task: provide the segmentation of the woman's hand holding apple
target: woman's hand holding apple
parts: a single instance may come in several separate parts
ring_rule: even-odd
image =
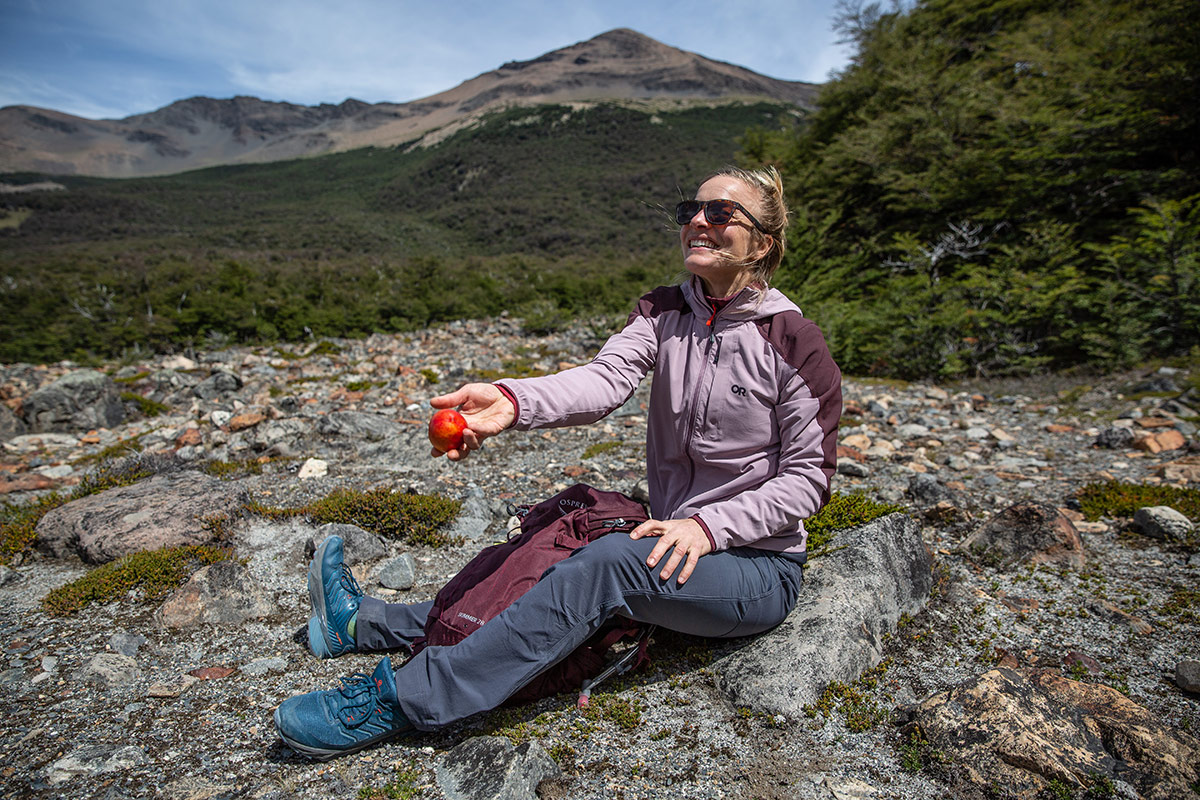
[[[472,383],[463,386],[454,392],[432,398],[429,403],[436,409],[449,409],[457,407],[468,425],[463,432],[462,447],[447,450],[444,454],[454,461],[462,460],[472,451],[480,448],[484,439],[497,434],[512,425],[515,420],[515,410],[512,404],[494,385],[486,383]],[[435,457],[442,455],[442,451],[435,447],[430,454]]]

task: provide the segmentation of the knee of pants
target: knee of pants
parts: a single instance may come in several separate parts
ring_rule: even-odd
[[[600,581],[607,575],[639,576],[648,570],[645,561],[654,545],[654,539],[633,540],[625,533],[612,533],[591,542],[573,552],[571,556],[548,569],[546,576],[554,572],[567,573],[581,572],[580,580]]]

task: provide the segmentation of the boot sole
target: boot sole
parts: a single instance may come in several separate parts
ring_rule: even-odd
[[[327,628],[323,620],[326,618],[325,595],[320,573],[326,548],[331,540],[327,537],[317,549],[310,564],[308,575],[308,587],[310,602],[313,609],[313,615],[308,622],[308,641],[311,652],[317,657],[323,659],[329,658],[332,654],[327,644],[328,640]]]
[[[297,753],[310,759],[320,762],[324,762],[343,755],[347,755],[355,753],[379,743],[414,732],[412,728],[390,731],[370,738],[343,749],[323,748],[304,744],[294,740],[284,734],[280,725],[279,708],[274,712],[274,720],[281,739],[291,749]]]

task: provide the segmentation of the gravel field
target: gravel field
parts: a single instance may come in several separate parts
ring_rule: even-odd
[[[1200,561],[1195,546],[1154,539],[1132,530],[1128,518],[1076,519],[1087,560],[1081,569],[1028,562],[1006,569],[975,562],[961,547],[966,536],[1012,504],[1030,501],[1075,511],[1077,490],[1097,481],[1168,483],[1162,465],[1196,460],[1195,412],[1170,414],[1186,443],[1162,452],[1093,446],[1103,431],[1153,417],[1165,401],[1200,407],[1187,372],[1147,370],[1134,374],[935,386],[846,378],[842,444],[852,449],[834,488],[906,505],[934,556],[935,588],[926,610],[906,620],[886,643],[884,662],[849,694],[798,718],[774,717],[735,707],[718,688],[710,664],[745,642],[715,642],[661,632],[652,643],[650,668],[604,685],[586,713],[565,696],[479,716],[436,734],[409,737],[325,764],[311,763],[280,744],[270,715],[283,699],[374,668],[379,656],[363,653],[320,662],[304,646],[307,558],[320,525],[301,518],[274,522],[248,513],[230,519],[230,537],[255,589],[271,604],[270,615],[241,623],[165,628],[155,604],[128,597],[57,618],[41,610],[42,597],[93,568],[76,559],[32,554],[0,570],[0,794],[16,798],[314,798],[490,796],[483,785],[459,795],[444,774],[456,750],[483,736],[500,736],[558,765],[538,793],[555,798],[928,798],[989,796],[965,779],[953,752],[919,759],[899,727],[916,701],[974,680],[997,665],[1038,667],[1118,689],[1170,730],[1200,731],[1200,704],[1174,680],[1179,662],[1200,660]],[[499,436],[461,465],[429,458],[423,425],[431,395],[496,371],[550,370],[586,360],[599,344],[592,327],[541,337],[524,336],[515,321],[504,319],[448,326],[412,336],[337,342],[337,353],[300,359],[261,347],[194,356],[179,387],[171,386],[160,362],[127,366],[129,388],[170,407],[156,418],[131,418],[82,443],[32,445],[27,434],[4,443],[9,478],[48,473],[62,490],[90,469],[80,458],[140,433],[144,452],[170,451],[189,464],[265,456],[260,473],[231,476],[257,501],[289,507],[322,498],[337,487],[411,490],[465,500],[473,525],[462,544],[434,549],[386,539],[384,555],[354,567],[366,592],[404,602],[430,598],[480,547],[506,536],[510,503],[536,502],[575,482],[641,493],[647,382],[621,411],[588,428]],[[69,365],[0,367],[0,382],[20,397],[70,370]],[[386,417],[389,428],[380,437],[318,429],[338,411]],[[244,385],[213,400],[196,396],[193,385],[215,367],[238,374]],[[411,589],[389,590],[377,581],[379,568],[407,552],[417,573]],[[919,474],[937,482],[945,502],[940,509],[912,486]],[[231,432],[230,418],[257,412],[265,419]],[[325,462],[324,475],[299,477],[310,458]],[[8,492],[8,502],[26,502],[44,489]],[[1138,796],[1129,784],[1116,781],[1115,796]]]

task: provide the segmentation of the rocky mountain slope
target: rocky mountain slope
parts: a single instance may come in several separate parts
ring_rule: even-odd
[[[351,99],[337,105],[303,106],[248,97],[221,99],[199,97],[182,100],[156,111],[119,120],[89,120],[50,110],[21,106],[0,109],[0,172],[23,171],[117,177],[160,175],[219,164],[265,162],[371,146],[384,147],[413,142],[436,131],[439,138],[499,106],[553,103],[660,102],[674,105],[772,99],[811,109],[817,90],[816,85],[769,78],[737,66],[669,47],[631,30],[618,29],[528,61],[508,63],[436,95],[406,103],[366,103]]]
[[[1193,376],[1168,369],[1100,378],[941,386],[846,379],[837,491],[904,505],[906,510],[834,539],[832,551],[812,558],[798,614],[767,636],[730,643],[656,634],[651,668],[602,687],[584,712],[567,696],[484,715],[438,733],[403,739],[326,765],[307,762],[279,744],[270,713],[289,694],[336,685],[339,677],[373,669],[379,657],[365,654],[318,662],[304,647],[306,554],[330,529],[304,516],[281,519],[243,511],[247,499],[275,508],[303,505],[341,488],[410,490],[464,501],[451,531],[462,543],[435,549],[340,526],[365,591],[401,602],[426,599],[476,551],[512,526],[507,504],[540,500],[576,481],[642,494],[646,384],[626,406],[595,426],[497,437],[462,465],[429,458],[424,428],[428,398],[465,380],[557,369],[584,362],[598,348],[604,331],[583,324],[549,336],[528,337],[514,319],[503,318],[302,348],[241,348],[152,359],[95,373],[67,364],[0,367],[0,490],[11,503],[80,486],[102,455],[139,450],[133,461],[155,475],[86,499],[108,510],[104,526],[67,510],[39,526],[41,549],[0,569],[0,771],[4,797],[177,798],[533,797],[582,798],[820,798],[1185,797],[1200,781],[1200,563],[1192,520],[1158,509],[1084,519],[1078,490],[1113,480],[1161,487],[1200,488]],[[163,542],[221,540],[238,559],[201,572],[166,601],[140,602],[136,588],[67,616],[49,616],[41,598],[120,553],[118,531],[152,531]],[[803,696],[796,660],[805,645],[804,663],[870,651],[874,656],[825,690]],[[807,626],[814,602],[845,609],[856,597],[880,605],[854,634]],[[886,592],[903,570],[915,588],[896,605]]]

